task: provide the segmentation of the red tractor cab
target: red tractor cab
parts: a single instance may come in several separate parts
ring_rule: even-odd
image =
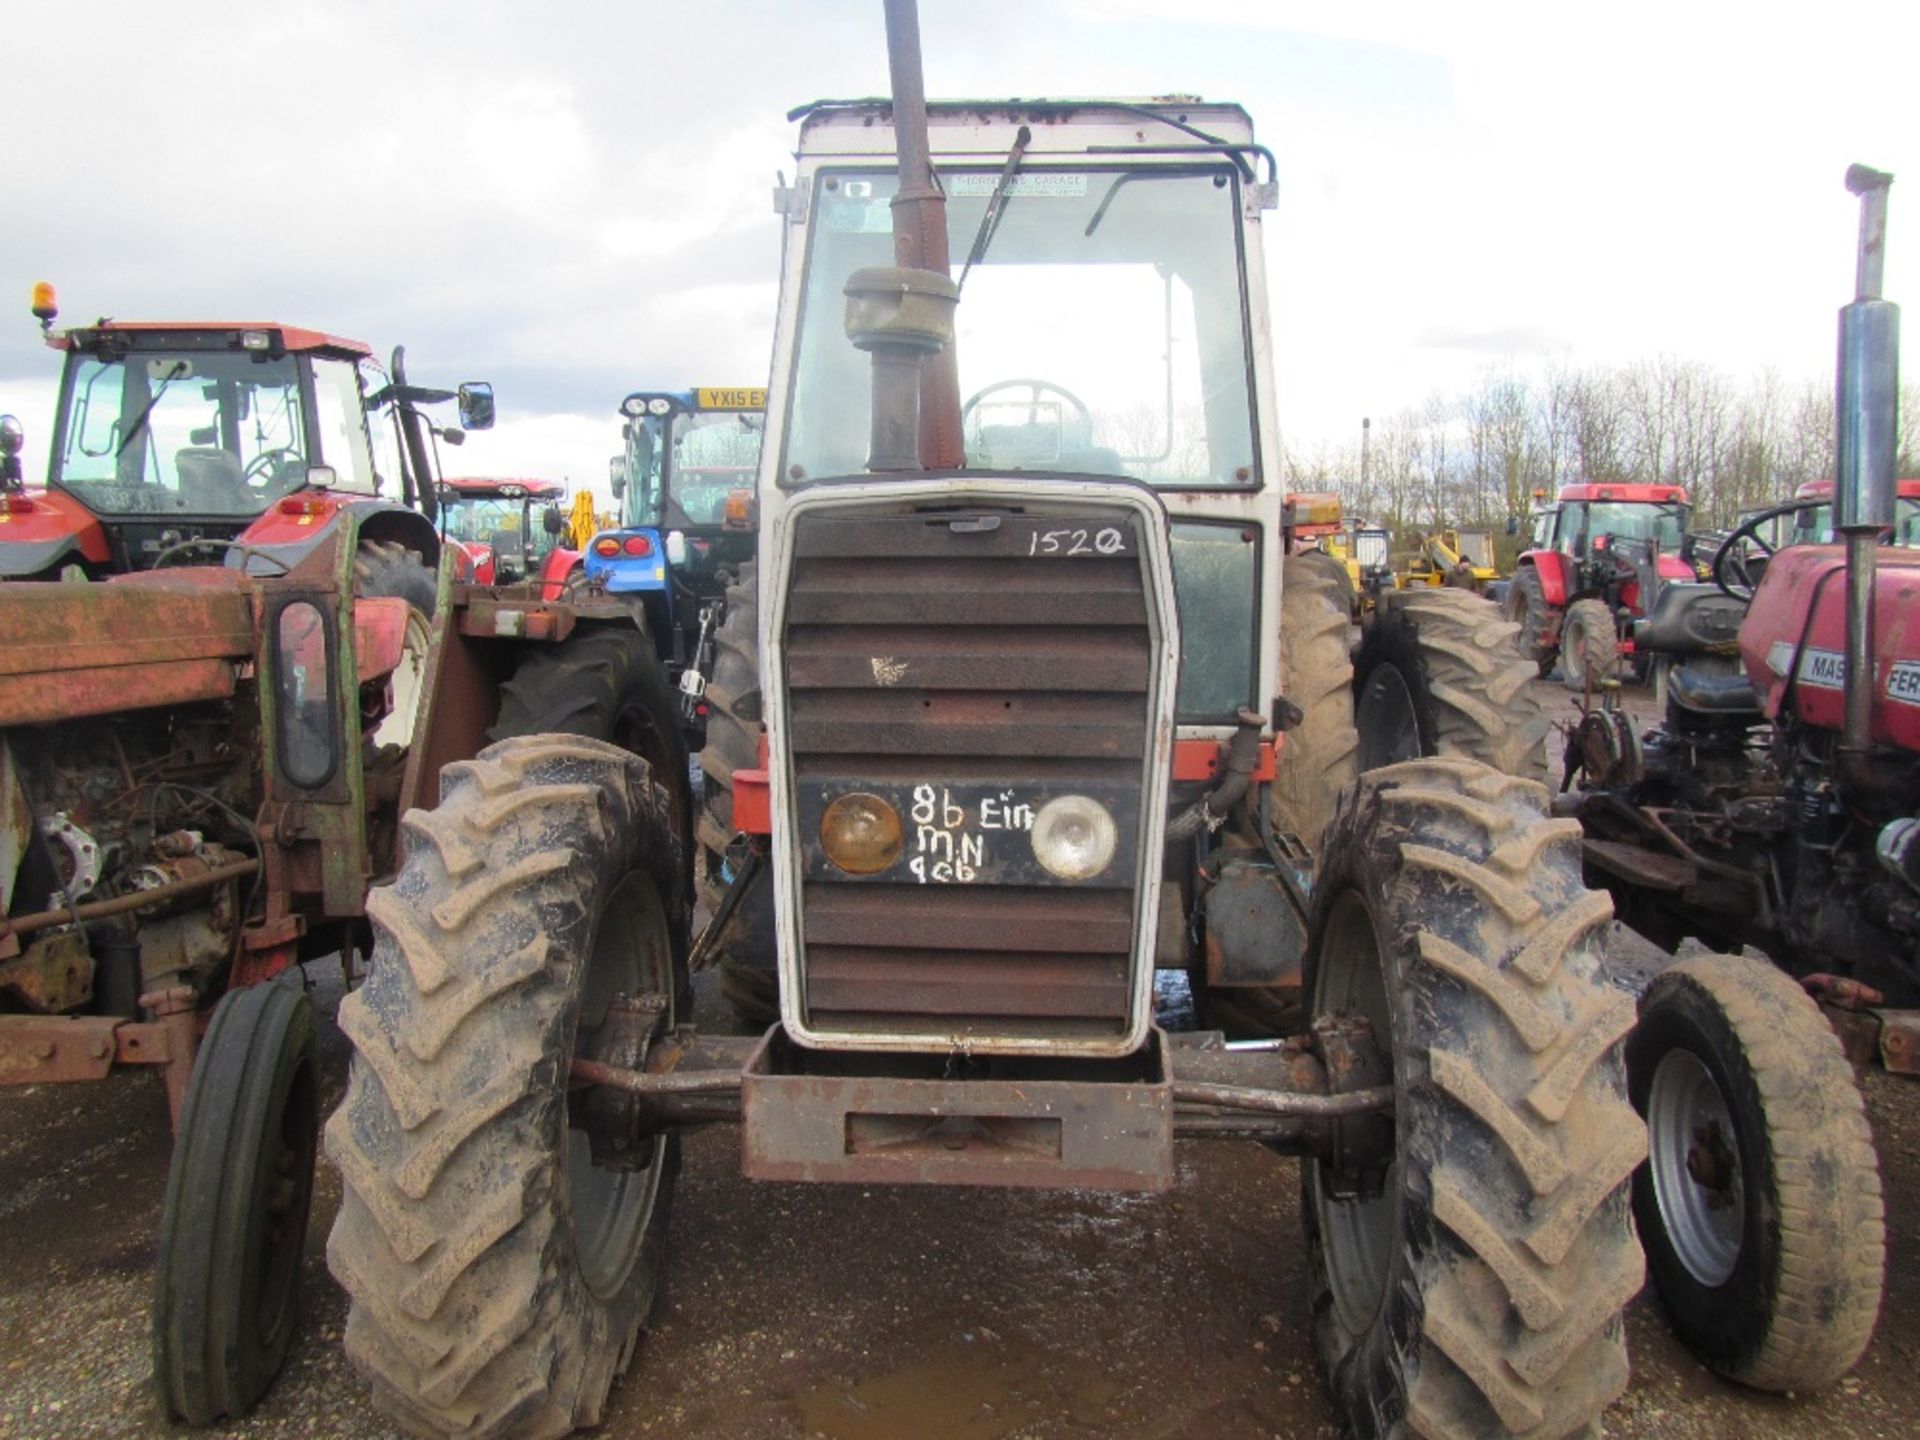
[[[1830,544],[1835,542],[1832,503],[1835,488],[1832,479],[1821,479],[1803,483],[1795,492],[1795,500],[1822,502],[1803,507],[1796,512],[1784,537],[1786,543],[1811,543]],[[1906,548],[1920,548],[1920,477],[1897,479],[1892,544]]]
[[[1698,580],[1696,568],[1683,554],[1692,509],[1685,490],[1676,484],[1579,484],[1563,486],[1555,503],[1533,512],[1531,547],[1521,555],[1504,603],[1506,616],[1522,626],[1521,645],[1546,675],[1558,660],[1567,686],[1578,692],[1614,672],[1620,656],[1635,654],[1627,632],[1633,620],[1645,616],[1661,583]]]
[[[309,552],[341,513],[354,510],[364,541],[401,544],[431,565],[440,550],[428,493],[416,512],[414,473],[429,463],[418,405],[452,399],[455,393],[407,387],[398,349],[391,377],[362,342],[276,322],[112,322],[54,332],[51,287],[36,287],[34,311],[63,360],[45,487],[28,489],[9,465],[0,486],[0,579],[56,579],[77,569],[90,579],[177,565],[226,564],[281,574]],[[491,387],[460,386],[461,418],[469,430],[492,424]],[[398,467],[400,500],[383,498],[382,464]]]
[[[557,600],[563,597],[569,579],[579,573],[583,554],[571,546],[566,517],[561,506],[568,496],[564,486],[552,481],[519,478],[457,478],[444,481],[440,490],[445,535],[472,560],[474,583],[503,585],[539,582],[543,600]]]

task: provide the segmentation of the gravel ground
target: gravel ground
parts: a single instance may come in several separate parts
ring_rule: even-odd
[[[716,1129],[691,1137],[674,1215],[667,1291],[653,1331],[611,1403],[602,1435],[845,1440],[1066,1440],[1106,1434],[1173,1439],[1336,1436],[1307,1337],[1296,1164],[1245,1144],[1181,1142],[1179,1188],[1160,1196],[752,1185],[738,1177],[733,1133]],[[153,1077],[127,1073],[95,1086],[25,1088],[0,1098],[0,1436],[153,1437],[171,1433],[150,1399],[148,1321],[152,1250],[169,1149],[163,1096]],[[1820,1396],[1781,1399],[1740,1391],[1700,1369],[1672,1339],[1653,1300],[1643,1296],[1629,1314],[1635,1385],[1607,1419],[1611,1436],[1762,1440],[1910,1436],[1920,1415],[1920,1316],[1894,1308],[1855,1375]],[[344,1303],[321,1258],[339,1187],[323,1165],[307,1264],[308,1305],[289,1369],[254,1416],[218,1433],[250,1437],[387,1435],[340,1356]],[[1864,1081],[1889,1192],[1891,1273],[1920,1263],[1920,1086],[1875,1072]],[[329,1023],[323,1029],[330,1105],[343,1084],[344,1046]],[[1646,946],[1622,934],[1615,951],[1627,968],[1653,968]],[[701,977],[700,1020],[719,1018],[709,979]],[[330,1022],[338,981],[315,994]]]

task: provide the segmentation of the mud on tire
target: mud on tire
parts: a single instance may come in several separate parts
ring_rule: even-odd
[[[706,745],[700,756],[704,790],[697,832],[699,854],[695,864],[700,897],[710,917],[727,891],[726,858],[734,836],[733,795],[735,771],[758,768],[762,710],[758,661],[757,566],[748,561],[726,592],[726,611],[715,638],[714,672],[705,692],[709,708]],[[726,931],[710,953],[720,969],[721,991],[738,1019],[750,1029],[762,1029],[778,1018],[778,988],[772,888],[764,866],[748,892],[739,898]]]
[[[1640,1024],[1627,1049],[1633,1100],[1649,1122],[1654,1153],[1634,1178],[1634,1203],[1653,1281],[1682,1340],[1705,1363],[1733,1380],[1769,1391],[1812,1389],[1834,1382],[1853,1366],[1872,1337],[1884,1288],[1884,1210],[1877,1157],[1853,1071],[1823,1014],[1794,981],[1763,960],[1698,955],[1659,974],[1640,1002]]]
[[[1322,552],[1308,552],[1286,558],[1282,582],[1280,657],[1282,694],[1303,712],[1303,720],[1285,735],[1282,760],[1267,795],[1274,826],[1297,836],[1311,852],[1318,853],[1321,835],[1332,818],[1341,792],[1357,771],[1350,646],[1352,589],[1344,564]]]
[[[1354,660],[1354,691],[1361,771],[1428,754],[1479,760],[1504,774],[1545,782],[1548,719],[1530,686],[1537,668],[1521,654],[1519,629],[1484,598],[1465,590],[1437,588],[1406,592],[1383,604],[1363,638]]]
[[[1626,1182],[1646,1152],[1645,1133],[1627,1102],[1621,1042],[1635,1021],[1633,1001],[1600,980],[1612,905],[1582,884],[1579,823],[1545,818],[1546,788],[1461,759],[1430,759],[1392,766],[1361,778],[1328,832],[1306,970],[1311,1013],[1365,1013],[1391,1051],[1396,1103],[1395,1162],[1372,1200],[1341,1197],[1349,1178],[1316,1161],[1302,1167],[1316,1335],[1340,1417],[1361,1440],[1409,1434],[1461,1440],[1584,1433],[1628,1383],[1622,1309],[1640,1288],[1644,1262],[1630,1222]]]
[[[344,1198],[327,1247],[330,1267],[351,1298],[345,1346],[382,1410],[415,1436],[552,1437],[597,1420],[614,1375],[625,1366],[658,1288],[678,1141],[656,1140],[647,1167],[623,1175],[588,1166],[583,1135],[568,1129],[568,1058],[614,990],[666,989],[683,1015],[686,912],[680,898],[681,864],[665,798],[640,758],[599,741],[542,734],[503,742],[443,771],[440,807],[405,815],[406,862],[395,884],[372,891],[367,905],[377,936],[369,979],[340,1006],[340,1026],[355,1047],[346,1098],[326,1128],[327,1152],[342,1173]]]
[[[623,624],[579,629],[560,644],[529,647],[513,677],[503,686],[498,716],[486,735],[493,741],[535,734],[567,734],[613,743],[647,760],[654,783],[666,789],[671,804],[675,837],[684,858],[691,861],[692,797],[687,753],[677,694],[646,635]]]

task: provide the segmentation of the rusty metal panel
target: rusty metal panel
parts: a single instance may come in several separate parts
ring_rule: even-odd
[[[451,604],[443,605],[435,616],[420,709],[401,784],[399,801],[400,811],[438,804],[438,775],[445,764],[472,758],[486,745],[486,731],[497,715],[499,687],[519,652],[516,646],[494,646],[471,638],[465,623],[454,619],[465,615],[473,592],[466,587],[455,587]]]
[[[1023,1035],[1110,1041],[1129,1032],[1147,750],[1156,638],[1133,518],[1096,508],[1080,521],[1002,511],[823,515],[799,521],[780,642],[801,892],[803,1002],[809,1028],[850,1034],[923,1033],[931,1044]],[[1069,884],[1038,865],[1027,830],[1047,800],[1069,793],[1094,797],[1113,817],[1121,842],[1100,876]],[[856,790],[883,796],[901,815],[906,833],[902,857],[876,875],[855,877],[836,868],[818,841],[823,812],[835,797]]]
[[[145,667],[178,660],[245,659],[254,649],[253,589],[247,577],[236,571],[220,571],[224,581],[191,585],[15,583],[0,591],[0,676],[21,677],[96,668]]]
[[[0,684],[0,726],[55,723],[65,720],[196,702],[229,699],[236,691],[236,668],[227,659],[207,658],[102,667],[69,667],[54,671],[7,677]]]
[[[805,1053],[788,1044],[776,1026],[760,1044],[742,1077],[742,1172],[750,1179],[858,1183],[914,1183],[1154,1191],[1172,1184],[1174,1104],[1162,1038],[1156,1030],[1148,1050],[1130,1061],[1106,1065],[1110,1079],[1061,1079],[1042,1071],[980,1079],[950,1079],[878,1074],[805,1074]],[[1089,1072],[1102,1070],[1101,1062],[1084,1062]]]

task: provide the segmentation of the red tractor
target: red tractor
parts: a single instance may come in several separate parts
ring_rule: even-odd
[[[1847,183],[1864,200],[1858,300],[1841,310],[1838,483],[1749,517],[1716,550],[1710,583],[1670,584],[1634,631],[1636,647],[1669,660],[1664,723],[1646,733],[1611,702],[1587,712],[1570,735],[1562,812],[1583,824],[1588,877],[1612,891],[1619,919],[1670,950],[1690,940],[1726,954],[1684,958],[1652,981],[1627,1051],[1630,1090],[1648,1124],[1651,1158],[1635,1179],[1634,1204],[1653,1279],[1684,1340],[1713,1368],[1756,1388],[1799,1391],[1842,1376],[1867,1346],[1882,1298],[1885,1235],[1877,1160],[1847,1052],[1920,1073],[1920,858],[1920,553],[1897,543],[1902,509],[1894,478],[1897,308],[1878,296],[1888,176],[1855,166]],[[1769,526],[1832,508],[1826,536],[1772,550]],[[1757,583],[1749,547],[1768,556]],[[1732,652],[1737,672],[1712,662]]]
[[[363,343],[276,322],[107,322],[55,333],[52,287],[35,289],[33,310],[64,359],[45,487],[28,489],[19,473],[17,436],[0,476],[0,580],[99,578],[156,568],[229,564],[256,574],[283,573],[312,551],[343,514],[355,517],[359,543],[432,566],[439,551],[431,493],[414,494],[413,475],[432,474],[429,439],[462,433],[429,425],[418,407],[455,398],[455,392],[408,386],[400,349],[388,374]],[[470,383],[458,391],[463,424],[470,430],[492,425],[491,387]],[[412,601],[430,609],[431,585],[423,569]],[[387,498],[384,470],[399,477],[398,498]]]
[[[581,573],[583,553],[567,543],[567,521],[559,503],[567,498],[564,485],[545,480],[460,478],[444,481],[439,495],[445,511],[444,533],[473,563],[472,581],[479,585],[538,583],[541,599],[558,600],[565,594],[569,580]]]
[[[1522,644],[1546,675],[1557,659],[1566,685],[1578,693],[1614,673],[1620,653],[1633,654],[1626,626],[1646,613],[1652,597],[1646,591],[1666,582],[1697,580],[1695,568],[1681,555],[1691,511],[1684,487],[1660,484],[1575,484],[1562,487],[1556,503],[1534,511],[1532,547],[1521,555],[1504,601],[1506,617],[1522,626]]]

